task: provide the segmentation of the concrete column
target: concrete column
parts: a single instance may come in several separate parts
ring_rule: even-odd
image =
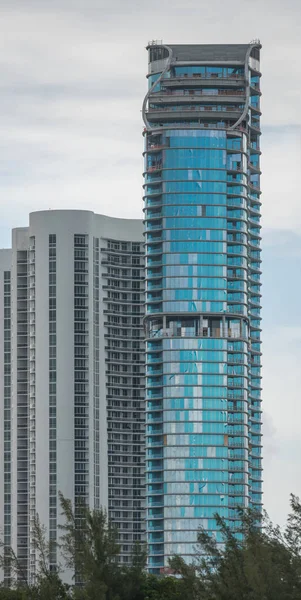
[[[203,315],[200,315],[199,318],[199,325],[200,329],[199,334],[201,336],[203,336]]]
[[[223,333],[223,337],[227,337],[228,332],[227,329],[227,323],[226,318],[224,315],[222,318],[222,325]]]

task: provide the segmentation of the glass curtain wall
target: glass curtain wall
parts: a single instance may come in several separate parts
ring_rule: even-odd
[[[173,553],[180,553],[188,563],[193,559],[197,528],[201,525],[221,541],[214,517],[216,512],[225,517],[234,529],[238,526],[237,507],[261,506],[260,324],[260,269],[259,72],[249,66],[250,97],[248,101],[243,66],[172,66],[158,84],[159,72],[149,77],[150,94],[145,115],[145,180],[146,308],[147,494],[147,528],[150,572],[161,573]],[[230,129],[242,113],[246,102],[249,106],[246,116],[236,128]],[[156,68],[149,47],[151,71]],[[163,71],[164,63],[157,61]]]

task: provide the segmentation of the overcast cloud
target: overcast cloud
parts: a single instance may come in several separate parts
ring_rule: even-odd
[[[10,227],[27,225],[29,211],[51,208],[84,208],[116,216],[141,217],[142,139],[141,107],[146,88],[147,55],[145,47],[149,39],[162,39],[167,43],[246,43],[260,37],[262,44],[262,111],[263,224],[265,228],[264,251],[264,316],[265,504],[272,517],[282,524],[288,505],[288,496],[291,491],[301,495],[301,398],[300,394],[301,324],[299,307],[301,288],[301,209],[300,186],[297,181],[300,172],[301,146],[300,97],[301,4],[299,0],[209,0],[133,0],[1,0],[0,37],[0,158],[1,214],[0,245],[10,245]]]

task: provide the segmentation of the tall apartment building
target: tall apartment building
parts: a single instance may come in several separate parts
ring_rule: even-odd
[[[76,505],[82,498],[93,508],[105,507],[119,530],[122,563],[128,562],[134,542],[144,540],[145,465],[144,434],[145,421],[144,392],[144,253],[142,221],[111,218],[85,211],[55,211],[32,212],[28,228],[13,229],[12,250],[0,250],[0,305],[1,327],[0,344],[2,372],[1,383],[1,452],[4,457],[4,473],[0,485],[0,508],[4,518],[4,543],[14,549],[20,565],[20,578],[34,580],[36,565],[35,550],[32,543],[34,517],[37,512],[42,523],[46,525],[50,539],[58,541],[61,518],[58,496],[59,490]],[[55,567],[58,557],[54,550],[50,562]],[[10,574],[8,569],[3,575],[8,582]]]
[[[11,418],[11,249],[0,250],[0,322],[1,326],[0,343],[0,382],[1,390],[0,394],[1,402],[0,437],[0,453],[1,467],[0,490],[0,530],[1,539],[7,549],[11,546],[11,507],[12,497],[11,474],[11,433],[12,429]],[[8,575],[7,569],[2,575],[1,581],[5,575]]]
[[[201,525],[221,541],[214,517],[217,511],[234,529],[240,524],[235,506],[261,508],[261,451],[260,250],[260,86],[259,41],[247,45],[164,45],[156,42],[149,45],[148,91],[143,104],[145,151],[146,322],[147,335],[146,356],[146,397],[147,403],[146,448],[147,492],[147,537],[149,548],[149,569],[156,574],[167,566],[169,557],[178,552],[189,562],[193,556],[197,529]]]

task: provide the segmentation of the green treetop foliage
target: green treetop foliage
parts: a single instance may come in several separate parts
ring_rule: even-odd
[[[222,532],[223,545],[217,543],[214,537],[203,529],[199,530],[195,561],[188,571],[187,567],[181,558],[175,556],[171,561],[171,567],[180,575],[188,580],[190,587],[193,591],[191,597],[196,600],[276,600],[301,600],[301,506],[298,498],[291,496],[291,510],[284,533],[278,526],[273,525],[266,514],[259,515],[250,510],[238,510],[240,525],[235,531],[228,526],[225,520],[216,515],[217,527]]]
[[[216,514],[217,529],[221,532],[223,543],[217,543],[214,536],[203,529],[199,529],[194,562],[188,565],[181,556],[174,556],[169,563],[173,576],[146,574],[146,549],[138,544],[134,548],[132,559],[128,566],[117,563],[120,551],[117,532],[110,522],[104,510],[90,510],[83,503],[73,507],[71,502],[60,495],[63,519],[60,541],[56,548],[63,561],[54,572],[50,566],[53,547],[47,539],[46,531],[37,516],[34,529],[34,544],[37,560],[36,583],[31,586],[24,583],[17,559],[12,550],[3,554],[0,567],[11,565],[12,589],[0,587],[0,600],[301,600],[301,506],[298,498],[291,495],[291,509],[284,531],[273,525],[266,514],[259,515],[250,510],[237,509],[237,526],[235,530]],[[72,586],[66,586],[63,582],[63,574],[66,569],[76,574]]]
[[[89,598],[89,600],[114,600],[119,598],[115,593],[115,584],[119,576],[117,561],[120,550],[117,540],[117,532],[108,521],[106,512],[102,510],[91,510],[84,504],[79,504],[74,511],[71,502],[60,494],[60,500],[65,522],[61,527],[61,550],[65,561],[65,565],[75,573],[80,585],[75,591],[79,598]]]

